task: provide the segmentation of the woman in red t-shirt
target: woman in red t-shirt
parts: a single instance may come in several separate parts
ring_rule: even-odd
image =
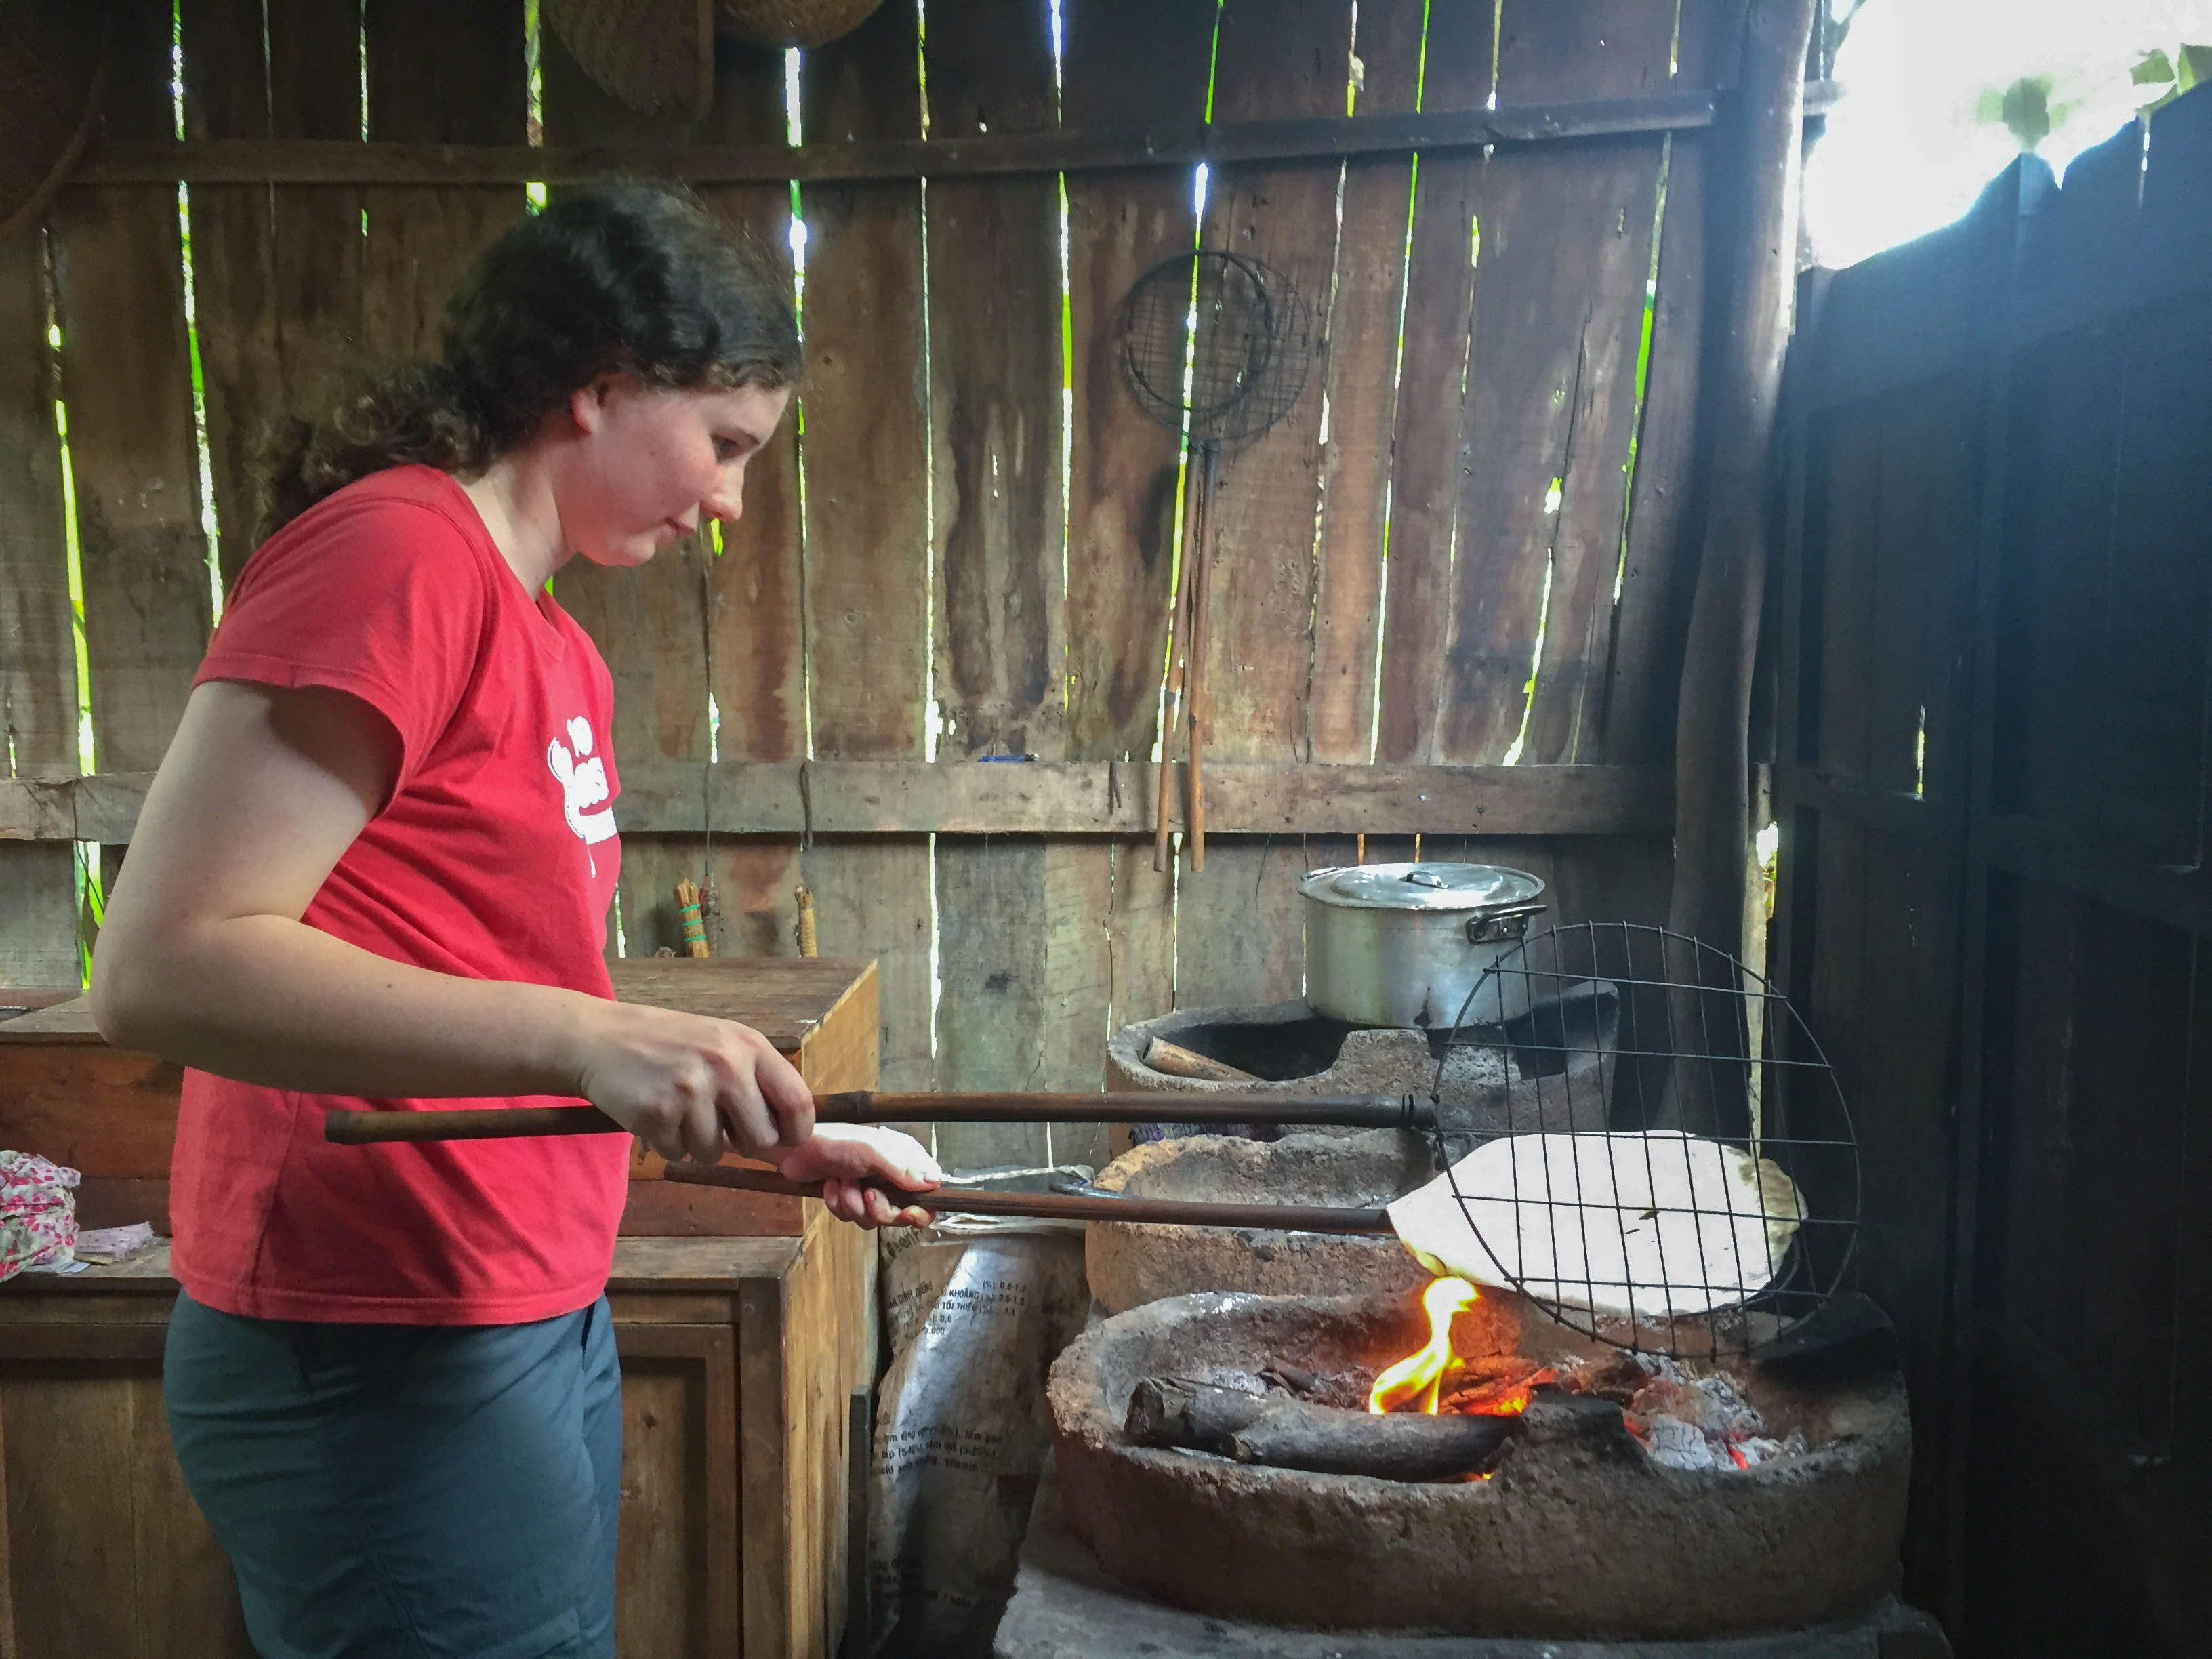
[[[927,1191],[939,1171],[915,1141],[887,1131],[815,1127],[805,1083],[759,1034],[733,1023],[613,1002],[603,952],[619,855],[609,673],[591,641],[550,597],[550,578],[571,557],[638,566],[709,518],[735,522],[746,461],[770,440],[801,368],[797,326],[775,270],[686,195],[631,185],[576,195],[509,229],[483,253],[446,309],[442,360],[354,380],[319,422],[289,422],[273,443],[264,543],[240,575],[141,817],[94,963],[93,1009],[106,1036],[186,1065],[171,1193],[180,1296],[170,1325],[164,1396],[185,1476],[236,1568],[249,1632],[264,1656],[610,1656],[621,1413],[604,1289],[627,1179],[627,1134],[339,1147],[321,1136],[327,1110],[590,1100],[668,1158],[764,1156],[793,1178],[822,1179],[831,1210],[864,1225],[925,1218],[883,1194]]]

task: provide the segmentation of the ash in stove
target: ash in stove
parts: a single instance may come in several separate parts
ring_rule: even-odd
[[[1660,1355],[1626,1353],[1569,1370],[1558,1382],[1570,1392],[1605,1399],[1622,1406],[1625,1425],[1657,1465],[1697,1470],[1747,1469],[1810,1449],[1810,1443],[1800,1429],[1776,1437],[1762,1415],[1724,1368],[1698,1368]]]
[[[1199,1376],[1147,1379],[1133,1399],[1127,1428],[1139,1444],[1316,1470],[1419,1480],[1486,1479],[1523,1424],[1543,1420],[1546,1433],[1627,1433],[1658,1466],[1685,1470],[1742,1471],[1810,1449],[1802,1431],[1779,1438],[1724,1371],[1697,1372],[1663,1358],[1626,1354],[1590,1362],[1549,1364],[1516,1354],[1462,1360],[1435,1401],[1434,1408],[1375,1410],[1378,1372],[1363,1366],[1319,1372],[1282,1360],[1249,1367],[1209,1368]],[[1264,1420],[1296,1431],[1279,1437],[1280,1454],[1261,1450],[1252,1427]]]

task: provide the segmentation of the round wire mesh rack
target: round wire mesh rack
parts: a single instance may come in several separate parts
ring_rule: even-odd
[[[1571,1329],[1633,1351],[1707,1359],[1753,1350],[1824,1305],[1840,1286],[1855,1254],[1861,1208],[1860,1164],[1850,1114],[1832,1069],[1799,1014],[1763,976],[1718,948],[1652,926],[1586,922],[1546,929],[1508,945],[1469,992],[1450,1030],[1437,1035],[1439,1099],[1448,1075],[1486,1077],[1482,1109],[1440,1123],[1437,1146],[1464,1228],[1469,1277],[1511,1287]]]
[[[1255,258],[1226,251],[1202,249],[1163,259],[1138,278],[1123,301],[1118,328],[1122,374],[1134,399],[1152,420],[1180,431],[1187,416],[1194,441],[1235,441],[1257,434],[1279,422],[1299,398],[1319,343],[1313,311],[1287,276]]]

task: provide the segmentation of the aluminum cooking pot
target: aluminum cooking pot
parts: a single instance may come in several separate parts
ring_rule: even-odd
[[[1305,875],[1299,888],[1306,902],[1306,1000],[1317,1013],[1367,1026],[1446,1028],[1462,1023],[1490,1024],[1516,1018],[1530,1003],[1528,975],[1509,972],[1484,978],[1484,971],[1519,943],[1531,917],[1543,911],[1544,881],[1528,872],[1487,865],[1420,862],[1317,869]]]

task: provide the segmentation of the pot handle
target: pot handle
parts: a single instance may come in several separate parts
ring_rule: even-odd
[[[1524,935],[1529,920],[1548,908],[1541,902],[1530,902],[1492,911],[1470,917],[1466,925],[1466,934],[1470,945],[1519,939]]]

